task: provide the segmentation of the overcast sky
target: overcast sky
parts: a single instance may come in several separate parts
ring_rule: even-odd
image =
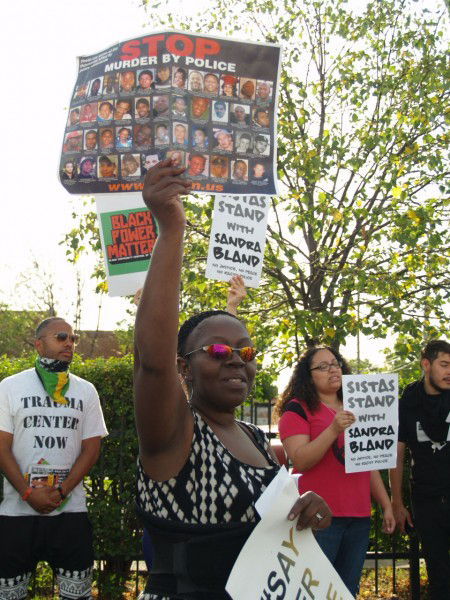
[[[57,244],[74,225],[71,218],[72,204],[80,202],[81,198],[67,194],[57,179],[57,174],[62,138],[67,117],[67,107],[76,76],[76,56],[96,52],[116,42],[141,33],[146,15],[138,0],[110,0],[106,3],[92,0],[45,0],[41,2],[26,0],[22,2],[1,2],[0,16],[2,24],[0,40],[2,63],[1,125],[3,141],[0,146],[3,167],[2,216],[0,223],[0,251],[3,267],[0,288],[4,300],[20,309],[29,301],[23,294],[13,294],[18,275],[28,270],[35,258],[47,272],[54,272],[56,281],[61,284],[69,318],[75,283],[75,270],[65,262],[65,248]],[[110,329],[125,316],[126,301],[120,299],[105,299],[102,311],[101,328]],[[85,301],[82,316],[82,326],[87,329],[95,328],[97,315],[97,296],[90,291],[94,283],[87,278],[84,289]],[[90,275],[91,263],[83,265],[82,269],[86,275]]]

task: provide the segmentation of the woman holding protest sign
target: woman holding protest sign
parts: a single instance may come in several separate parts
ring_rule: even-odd
[[[371,504],[371,494],[383,510],[383,530],[387,533],[394,532],[395,522],[391,504],[378,471],[346,473],[344,461],[344,431],[356,420],[352,413],[342,409],[342,374],[350,374],[350,367],[339,353],[331,347],[314,347],[309,349],[300,357],[287,387],[276,405],[276,414],[281,415],[279,422],[279,433],[285,450],[294,467],[293,473],[303,473],[299,480],[299,491],[313,490],[324,498],[330,506],[333,515],[332,524],[326,531],[317,531],[315,535],[319,544],[352,594],[356,597],[369,539]]]
[[[256,371],[255,349],[243,322],[224,311],[208,311],[193,316],[183,324],[177,336],[179,313],[179,293],[186,219],[179,195],[191,192],[191,181],[180,178],[186,167],[172,167],[170,157],[150,169],[145,178],[143,195],[144,201],[158,222],[158,236],[136,316],[134,382],[136,421],[140,445],[137,485],[137,512],[152,538],[154,557],[152,569],[143,598],[159,598],[226,599],[225,584],[237,556],[258,519],[253,505],[278,471],[276,459],[261,431],[254,427],[234,420],[234,411],[248,397]],[[316,494],[305,494],[292,506],[288,519],[298,518],[298,526],[322,529],[330,522],[329,508]]]

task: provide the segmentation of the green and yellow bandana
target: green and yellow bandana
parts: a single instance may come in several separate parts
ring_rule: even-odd
[[[69,363],[67,362],[47,358],[38,356],[35,361],[35,366],[36,372],[47,394],[55,401],[62,404],[66,404],[68,403],[64,396],[69,387]]]

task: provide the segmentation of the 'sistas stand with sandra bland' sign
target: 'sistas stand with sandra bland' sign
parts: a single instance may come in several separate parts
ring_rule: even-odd
[[[396,455],[398,431],[398,374],[362,374],[360,375],[343,375],[343,403],[344,409],[352,412],[356,418],[355,423],[345,431],[345,471],[348,473],[393,468],[396,466]]]
[[[227,195],[216,195],[215,200],[206,271],[206,277],[222,281],[228,281],[234,275],[241,275],[247,287],[258,287],[262,269],[266,239],[266,232],[270,197],[262,195],[234,196]]]

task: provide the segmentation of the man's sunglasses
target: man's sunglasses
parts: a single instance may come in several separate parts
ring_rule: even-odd
[[[64,342],[69,338],[71,342],[75,345],[77,345],[81,337],[77,334],[69,334],[65,332],[57,332],[59,333],[50,334],[48,335],[54,337],[57,341],[62,342]],[[39,339],[43,338],[48,337],[47,335],[43,335],[38,338]]]
[[[254,360],[257,352],[256,348],[252,347],[233,348],[224,344],[211,344],[211,345],[202,347],[194,350],[186,354],[185,357],[186,357],[200,350],[206,352],[210,356],[216,359],[227,359],[231,358],[233,351],[237,352],[243,362],[249,362]]]

